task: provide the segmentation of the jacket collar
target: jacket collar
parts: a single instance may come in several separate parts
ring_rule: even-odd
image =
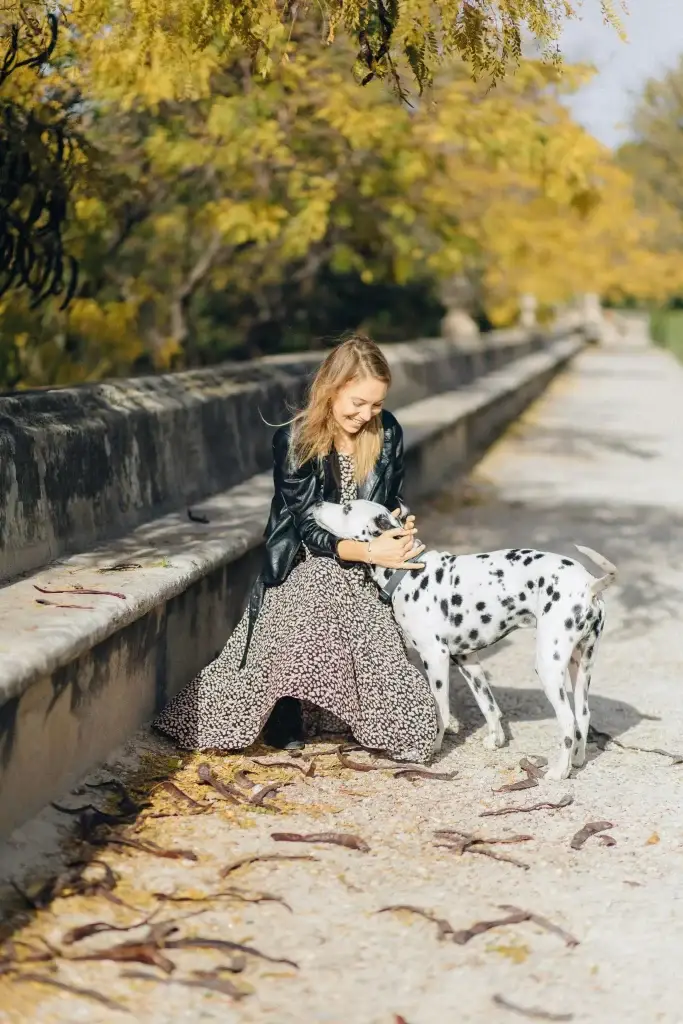
[[[385,428],[383,435],[383,443],[379,458],[370,473],[359,488],[358,497],[367,500],[372,500],[375,494],[380,481],[385,471],[391,460],[391,456],[392,440],[390,431]]]

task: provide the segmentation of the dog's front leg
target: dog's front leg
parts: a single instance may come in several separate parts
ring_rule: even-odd
[[[439,719],[439,729],[433,750],[437,752],[441,749],[444,733],[449,724],[450,717],[449,698],[449,683],[450,657],[448,649],[444,646],[434,645],[427,650],[419,650],[427,676],[431,691],[434,698]]]

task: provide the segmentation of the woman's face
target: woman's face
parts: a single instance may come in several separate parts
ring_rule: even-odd
[[[337,426],[347,434],[354,435],[358,433],[362,427],[381,412],[388,389],[387,384],[373,377],[360,377],[352,380],[339,390],[332,404],[332,416]]]

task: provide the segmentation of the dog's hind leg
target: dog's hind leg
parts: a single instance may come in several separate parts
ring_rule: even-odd
[[[569,673],[574,692],[574,707],[577,726],[576,742],[572,754],[572,764],[577,767],[583,767],[586,757],[586,747],[590,721],[590,712],[588,699],[592,670],[595,659],[597,646],[603,629],[604,620],[602,610],[598,614],[589,634],[579,642],[573,652],[569,667]]]
[[[468,684],[476,702],[486,721],[488,728],[488,734],[484,740],[484,746],[488,749],[493,749],[505,745],[505,734],[502,724],[502,715],[493,695],[489,683],[489,678],[475,653],[453,659]]]
[[[537,651],[536,671],[545,692],[554,710],[562,736],[562,748],[557,762],[549,768],[546,778],[557,781],[568,778],[571,770],[572,756],[579,734],[574,715],[568,698],[566,686],[566,672],[569,655],[561,656],[559,651],[553,652],[560,655],[556,660],[550,651]]]

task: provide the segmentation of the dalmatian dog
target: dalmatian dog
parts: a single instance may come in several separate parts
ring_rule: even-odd
[[[606,574],[597,579],[578,562],[553,553],[525,548],[460,555],[424,550],[414,560],[425,565],[423,570],[390,570],[374,566],[369,569],[383,599],[391,601],[396,620],[421,659],[438,709],[440,724],[435,750],[439,751],[449,718],[449,666],[453,662],[463,675],[489,728],[485,743],[490,750],[505,744],[501,713],[489,685],[489,680],[477,654],[517,629],[536,626],[536,672],[557,717],[562,736],[561,754],[546,776],[557,781],[568,778],[572,767],[584,765],[590,716],[588,694],[596,650],[604,625],[604,603],[600,594],[616,580],[617,568],[596,551],[576,545],[578,551],[592,560]],[[376,502],[357,500],[345,504],[319,503],[310,513],[321,527],[340,539],[370,541],[384,531],[401,527],[401,522]],[[573,691],[573,710],[569,700],[566,682],[567,671]]]

